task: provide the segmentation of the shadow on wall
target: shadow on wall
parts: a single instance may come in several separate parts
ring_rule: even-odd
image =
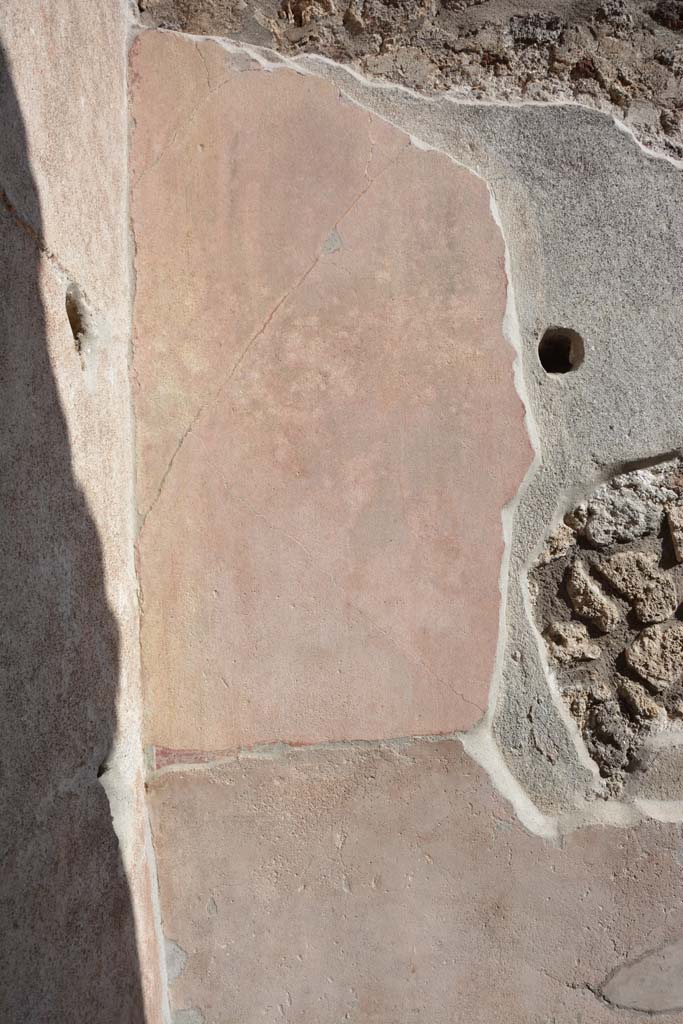
[[[131,899],[112,825],[108,802],[96,775],[113,741],[118,675],[118,631],[105,595],[101,549],[96,528],[72,472],[68,433],[47,351],[46,318],[39,289],[41,210],[29,162],[23,123],[4,55],[0,49],[0,123],[3,149],[0,155],[0,558],[0,1019],[3,1024],[135,1024],[144,1020]]]

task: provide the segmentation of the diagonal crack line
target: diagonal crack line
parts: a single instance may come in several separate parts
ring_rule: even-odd
[[[399,149],[397,153],[391,161],[374,177],[370,177],[368,172],[374,153],[374,142],[369,135],[371,150],[365,167],[364,174],[368,180],[366,185],[353,200],[334,225],[334,230],[338,229],[341,224],[368,192],[371,187],[390,171],[398,161],[409,143]]]
[[[0,189],[0,206],[14,223],[17,228],[21,231],[32,241],[46,261],[68,280],[73,281],[73,277],[51,249],[47,245],[44,239],[28,220],[23,217],[4,189]]]
[[[176,458],[182,447],[187,437],[191,432],[196,424],[202,412],[202,408],[199,409],[183,433],[169,461],[162,477],[155,497],[144,516],[140,525],[138,539],[142,533],[147,519],[157,503],[160,497],[166,481],[172,468]]]
[[[206,93],[191,112],[186,119],[177,125],[168,141],[163,147],[155,159],[146,167],[142,170],[137,178],[132,185],[133,189],[137,189],[145,177],[160,163],[167,153],[175,143],[182,131],[189,129],[206,102],[221,85],[226,84],[223,81],[220,85]]]
[[[204,68],[206,76],[207,84],[207,89],[211,92],[211,80],[209,71],[199,40],[195,44],[195,48],[198,55]]]
[[[200,407],[182,434],[162,476],[156,495],[143,516],[138,533],[139,540],[148,518],[158,502],[175,461],[186,441],[205,412],[213,407],[238,370],[255,343],[262,337],[281,308],[302,286],[321,260],[323,253],[318,253],[311,263],[294,284],[277,302],[260,327],[249,340],[216,389]],[[359,192],[333,225],[333,230],[337,230],[345,219],[362,199],[373,185],[394,166],[406,147],[402,147],[395,156],[376,177],[368,179],[366,186]]]
[[[155,497],[144,516],[140,526],[139,534],[140,536],[147,520],[159,500],[165,484],[173,465],[185,442],[206,410],[214,405],[237,371],[252,347],[267,329],[277,313],[290,296],[294,294],[318,264],[321,257],[319,254],[292,287],[278,301],[266,318],[261,326],[248,342],[216,389],[200,407],[181,436],[163,474]]]
[[[188,131],[204,106],[211,97],[230,81],[230,76],[207,90],[187,117],[179,123],[173,131],[171,137],[153,161],[143,169],[132,184],[132,189],[137,189],[143,180],[162,160],[175,143],[182,132]],[[202,57],[205,69],[206,64]]]

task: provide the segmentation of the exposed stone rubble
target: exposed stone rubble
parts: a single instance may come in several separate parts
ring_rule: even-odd
[[[565,555],[575,542],[575,534],[572,528],[563,522],[549,535],[546,546],[540,560],[545,564]]]
[[[606,596],[598,585],[591,578],[584,564],[577,558],[572,564],[568,572],[566,583],[568,597],[575,614],[590,623],[601,633],[607,633],[616,625],[619,619],[619,611],[616,605]]]
[[[656,691],[663,690],[678,682],[683,674],[683,623],[676,620],[665,627],[658,625],[647,627],[625,651],[625,659],[628,665]]]
[[[429,93],[451,91],[456,95],[480,99],[575,102],[609,111],[624,119],[642,140],[677,157],[683,156],[683,3],[679,0],[641,3],[637,0],[588,0],[580,4],[564,0],[552,4],[503,0],[138,0],[143,23],[201,34],[225,35],[292,54],[315,53],[357,66],[365,73]]]
[[[601,656],[600,646],[591,642],[587,629],[582,623],[570,621],[553,623],[545,629],[544,636],[549,648],[556,659],[561,662],[584,661],[594,660]]]
[[[673,615],[678,603],[676,588],[673,580],[659,569],[657,555],[638,552],[630,552],[613,556],[598,565],[598,571],[617,591],[630,602],[639,621],[645,624],[664,621]]]
[[[667,520],[675,556],[678,562],[683,562],[683,506],[672,506],[667,509]]]
[[[557,677],[559,688],[605,783],[605,793],[612,796],[622,790],[625,774],[640,767],[640,751],[650,733],[683,728],[683,623],[681,616],[683,569],[680,559],[683,512],[683,461],[678,457],[651,467],[620,474],[602,485],[585,501],[565,514],[563,525],[551,533],[530,575],[530,587],[550,664]],[[573,533],[569,542],[565,531]]]

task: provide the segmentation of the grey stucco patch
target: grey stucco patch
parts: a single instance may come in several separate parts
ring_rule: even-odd
[[[603,984],[600,993],[605,1000],[615,1007],[651,1014],[683,1011],[683,940],[678,940],[625,963],[615,970]]]
[[[167,975],[169,981],[174,981],[181,975],[187,965],[188,957],[187,953],[174,940],[165,939],[165,951]]]

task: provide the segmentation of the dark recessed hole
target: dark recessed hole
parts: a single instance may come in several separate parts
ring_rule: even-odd
[[[70,284],[67,288],[65,298],[65,306],[73,337],[78,352],[80,352],[82,338],[86,331],[86,308],[79,289],[75,284]]]
[[[576,369],[582,363],[584,356],[584,345],[583,340],[579,334],[571,329],[552,327],[545,331],[539,343],[538,351],[540,363],[546,372],[550,374],[563,374]]]
[[[108,765],[104,761],[99,767],[97,771],[97,777],[100,778],[103,776],[108,769]]]

